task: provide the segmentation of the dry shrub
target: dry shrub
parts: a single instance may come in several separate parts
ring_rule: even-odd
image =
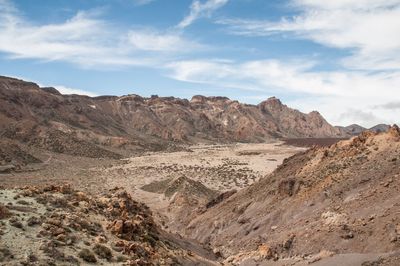
[[[12,214],[8,209],[7,207],[0,203],[0,220],[10,217]]]

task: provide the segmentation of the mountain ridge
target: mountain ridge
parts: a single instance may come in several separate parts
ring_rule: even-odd
[[[305,137],[342,137],[346,135],[343,131],[332,126],[316,111],[306,114],[282,104],[279,99],[272,97],[256,105],[244,104],[226,97],[216,96],[209,97],[198,95],[193,96],[191,100],[172,97],[159,97],[155,95],[148,98],[133,94],[121,96],[101,96],[93,97],[73,94],[64,96],[53,87],[40,88],[37,84],[7,77],[0,77],[0,135],[31,145],[57,152],[84,156],[119,157],[109,149],[125,147],[132,147],[143,150],[166,149],[178,143],[191,144],[206,142],[218,143],[229,142],[261,142],[274,140],[280,138]],[[82,152],[78,146],[86,147]],[[70,148],[75,142],[77,147]]]

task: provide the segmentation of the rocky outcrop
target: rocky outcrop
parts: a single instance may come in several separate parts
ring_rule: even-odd
[[[179,223],[172,223],[168,226],[170,231],[180,232],[182,226],[184,226],[192,219],[196,212],[201,212],[206,205],[218,196],[218,192],[207,187],[200,182],[191,179],[185,176],[181,176],[174,178],[160,181],[156,181],[144,186],[141,188],[145,191],[162,194],[169,199],[168,209],[168,213],[179,219]]]
[[[270,116],[277,126],[276,132],[281,134],[287,138],[310,137],[341,137],[346,136],[341,131],[333,127],[316,111],[311,112],[307,115],[296,110],[292,109],[281,103],[279,99],[272,97],[258,105],[259,108],[265,115]]]
[[[71,189],[69,186],[44,186],[40,187],[27,187],[20,189],[0,190],[0,241],[2,245],[0,251],[0,264],[5,265],[86,265],[90,263],[113,265],[216,265],[198,257],[195,252],[180,247],[180,243],[173,236],[163,232],[153,220],[152,214],[146,205],[134,201],[128,193],[121,189],[115,188],[104,194],[95,196]]]

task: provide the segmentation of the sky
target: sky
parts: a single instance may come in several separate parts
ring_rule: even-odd
[[[333,125],[347,125],[355,123],[368,127],[381,123],[400,123],[400,0],[175,0],[0,0],[0,75],[15,77],[35,82],[42,86],[54,86],[64,94],[109,95],[122,95],[129,94],[171,96],[190,99],[193,95],[224,96],[246,103],[256,104],[272,96],[278,97],[284,103],[303,112],[318,111]]]

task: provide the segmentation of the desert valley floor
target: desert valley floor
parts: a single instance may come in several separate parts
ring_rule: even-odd
[[[170,152],[149,152],[139,156],[120,160],[87,158],[51,153],[42,153],[38,157],[46,163],[34,165],[33,163],[28,171],[0,175],[0,183],[6,187],[33,185],[54,184],[58,185],[63,183],[72,184],[76,189],[88,192],[102,192],[114,187],[122,187],[132,194],[133,198],[148,205],[158,215],[163,215],[166,219],[169,213],[166,207],[171,199],[162,194],[147,191],[142,187],[160,181],[171,180],[181,177],[185,177],[199,182],[211,189],[220,192],[224,192],[232,190],[239,190],[248,186],[274,170],[286,158],[300,151],[305,150],[305,148],[286,145],[280,141],[272,143],[250,144],[243,143],[220,145],[200,145],[188,146],[184,151]]]

